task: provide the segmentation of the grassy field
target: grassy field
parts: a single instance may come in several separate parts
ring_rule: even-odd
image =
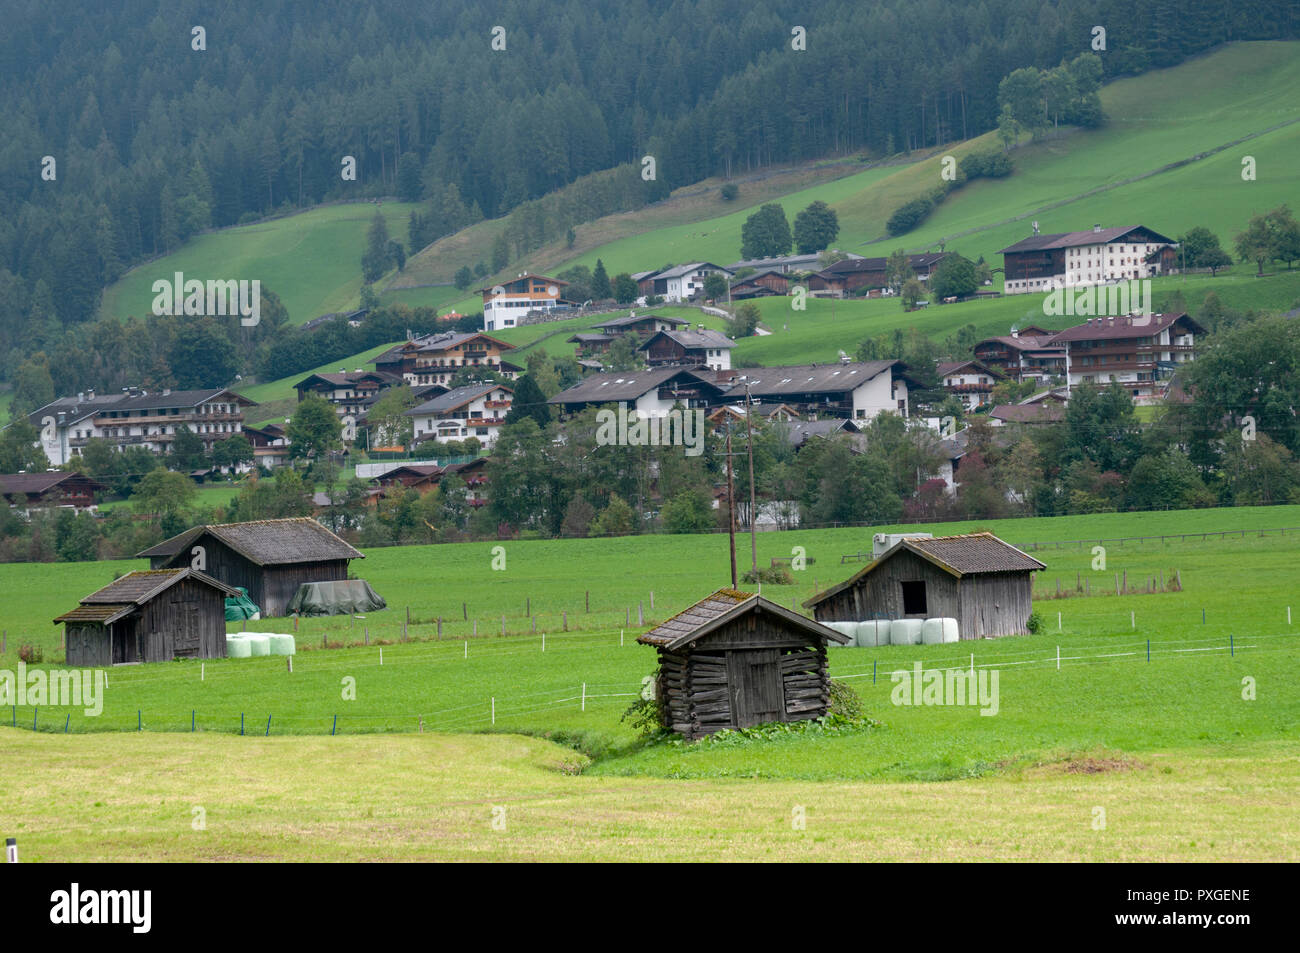
[[[135,268],[105,291],[100,313],[113,317],[143,316],[152,310],[152,283],[160,277],[169,281],[177,270],[192,278],[258,279],[281,298],[294,324],[301,324],[322,314],[356,308],[361,288],[360,256],[364,250],[366,233],[377,207],[369,202],[321,207],[279,219],[204,233],[176,252]],[[413,205],[386,201],[379,207],[395,240],[405,242],[407,220]]]
[[[876,727],[692,745],[641,742],[619,718],[653,667],[653,651],[634,644],[639,604],[648,626],[725,582],[727,552],[721,536],[506,542],[506,571],[491,571],[492,543],[372,550],[358,569],[392,606],[365,619],[302,619],[292,673],[280,657],[113,668],[99,718],[77,709],[16,707],[4,713],[0,750],[23,769],[0,775],[0,826],[19,835],[30,859],[119,858],[130,853],[164,859],[534,858],[691,857],[861,857],[865,841],[881,859],[1295,859],[1300,710],[1300,628],[1286,624],[1300,533],[1259,532],[1300,526],[1300,506],[1003,521],[983,524],[1014,543],[1044,543],[1036,607],[1047,627],[1036,636],[950,645],[833,650],[832,674],[853,684]],[[136,562],[0,567],[9,647],[0,668],[14,668],[18,641],[37,641],[58,655],[52,617]],[[984,718],[975,707],[896,707],[888,673],[913,666],[965,668],[974,665],[1000,673],[999,713]],[[852,573],[837,557],[870,546],[869,531],[844,529],[762,535],[759,563],[803,545],[812,561],[795,587],[765,587],[765,596],[789,604]],[[1068,591],[1079,577],[1100,594],[1121,571],[1131,582],[1178,570],[1182,592],[1049,598],[1059,577]],[[210,812],[203,838],[189,828],[193,805]],[[52,796],[71,807],[55,827],[44,807]],[[248,623],[249,629],[292,631],[290,619]],[[507,811],[508,836],[490,827],[494,805]],[[1089,826],[1098,804],[1110,813],[1105,833]],[[1106,569],[1092,570],[1097,539],[1105,539]],[[397,643],[409,603],[414,642]],[[808,831],[792,831],[790,813],[802,805]],[[1245,535],[1206,539],[1184,535],[1229,530]],[[1256,680],[1257,699],[1242,699],[1246,677]]]

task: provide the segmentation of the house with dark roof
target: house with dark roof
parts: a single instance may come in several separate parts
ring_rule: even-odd
[[[399,375],[378,370],[372,371],[358,369],[351,372],[344,371],[311,374],[294,385],[299,403],[311,394],[321,397],[333,405],[340,418],[352,417],[354,423],[375,401],[382,392],[403,382]]]
[[[633,311],[626,315],[591,326],[596,330],[613,338],[626,333],[633,333],[644,340],[661,331],[689,327],[690,322],[684,319],[650,313],[638,315]]]
[[[814,295],[843,296],[863,288],[874,290],[888,288],[887,271],[888,259],[881,257],[845,259],[809,276],[808,283],[809,292]],[[917,253],[908,256],[909,265],[919,280],[926,281],[935,268],[949,253]]]
[[[989,413],[990,421],[994,427],[1009,424],[1042,425],[1062,422],[1065,417],[1065,405],[1060,402],[1046,402],[1007,404],[996,405]]]
[[[1017,382],[1028,380],[1045,381],[1053,377],[1063,376],[1065,372],[1065,347],[1052,341],[1057,332],[1031,325],[1023,328],[1012,328],[1010,334],[979,341],[972,349],[975,360]]]
[[[745,400],[747,393],[752,399],[786,403],[797,409],[802,416],[816,415],[865,420],[884,412],[908,416],[908,378],[904,363],[895,359],[864,362],[847,361],[836,363],[736,369],[714,375],[716,382],[725,388],[723,400]]]
[[[66,471],[46,471],[32,473],[0,474],[0,496],[13,508],[24,513],[35,508],[58,507],[68,507],[78,510],[93,510],[96,504],[95,494],[107,489],[106,485],[82,473]]]
[[[549,399],[548,403],[558,406],[565,412],[576,412],[590,406],[624,403],[646,418],[663,417],[678,405],[687,408],[706,408],[715,404],[726,388],[714,382],[714,372],[701,368],[687,368],[676,366],[662,366],[643,370],[602,372],[590,374],[578,383]]]
[[[1017,294],[1154,277],[1162,273],[1171,273],[1174,258],[1162,251],[1177,246],[1174,240],[1142,225],[1103,228],[1098,223],[1090,230],[1064,233],[1040,234],[1035,223],[1034,234],[1001,250],[1004,260],[1004,294]]]
[[[732,271],[710,262],[693,262],[662,270],[649,279],[652,287],[651,294],[658,295],[668,302],[681,301],[689,301],[703,293],[705,279],[711,274],[719,274],[729,280],[732,276]]]
[[[1121,386],[1139,403],[1150,403],[1162,396],[1169,380],[1177,369],[1193,360],[1196,336],[1205,332],[1186,312],[1090,318],[1084,323],[1056,333],[1051,340],[1052,345],[1064,348],[1066,373],[1070,387],[1086,383]]]
[[[80,600],[80,606],[52,620],[65,625],[67,665],[77,666],[104,666],[189,659],[225,658],[226,650],[225,598],[237,595],[236,589],[192,567],[132,572]]]
[[[548,312],[567,305],[563,295],[568,283],[557,278],[531,273],[525,273],[487,288],[478,289],[482,296],[484,325],[482,331],[487,332],[518,326],[528,314],[534,311]]]
[[[365,556],[311,517],[196,526],[137,554],[137,558],[148,558],[153,569],[195,568],[228,586],[245,588],[264,616],[281,616],[302,583],[347,580],[350,561]]]
[[[803,602],[819,622],[952,618],[958,621],[959,637],[964,640],[1028,633],[1027,623],[1032,610],[1032,573],[1046,568],[1044,564],[994,536],[986,532],[943,537],[903,537],[853,576]]]
[[[722,588],[646,632],[636,641],[656,648],[659,674],[655,692],[662,704],[665,726],[693,740],[724,729],[746,728],[757,724],[815,719],[828,713],[830,701],[826,646],[847,644],[852,639],[756,594]]]
[[[660,331],[653,335],[640,346],[639,350],[644,352],[647,365],[653,367],[668,365],[705,367],[718,371],[730,370],[731,364],[730,354],[736,343],[723,334],[700,325],[696,330],[685,329]]]
[[[170,452],[176,434],[183,428],[200,437],[209,453],[214,444],[242,431],[245,407],[257,406],[255,402],[224,388],[185,390],[164,389],[152,393],[129,386],[118,394],[96,396],[93,391],[58,399],[28,415],[28,420],[40,431],[40,443],[50,463],[59,466],[77,457],[90,439],[105,439],[118,450],[137,446],[161,455]]]
[[[940,362],[937,366],[937,375],[944,391],[960,400],[965,410],[972,411],[988,402],[997,383],[1005,379],[1005,375],[995,368],[977,360],[951,362]]]
[[[413,445],[432,440],[444,443],[475,437],[485,446],[489,447],[494,444],[500,427],[504,423],[513,399],[513,389],[500,383],[479,383],[456,388],[439,395],[404,412],[405,416],[413,418],[414,424]]]
[[[733,282],[730,286],[730,296],[733,301],[743,300],[758,297],[787,295],[789,291],[790,279],[786,273],[773,269],[766,269]]]

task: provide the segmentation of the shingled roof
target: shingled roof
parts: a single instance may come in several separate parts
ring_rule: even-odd
[[[137,554],[141,558],[172,556],[180,552],[201,536],[208,533],[258,566],[280,565],[343,559],[364,558],[364,555],[315,520],[306,517],[198,526]]]
[[[199,571],[189,567],[182,569],[136,571],[126,574],[108,585],[82,598],[80,606],[54,619],[54,623],[88,621],[110,623],[128,615],[180,581],[190,578],[221,591],[228,597],[236,595],[237,590]]]
[[[802,604],[806,607],[812,607],[853,585],[901,552],[909,551],[959,579],[968,575],[1041,570],[1047,568],[1044,564],[988,532],[932,538],[915,537],[903,539],[845,581],[812,597]]]
[[[729,589],[720,589],[650,630],[637,639],[638,643],[672,651],[699,639],[740,615],[752,611],[766,611],[819,638],[842,644],[848,642],[849,638],[834,630],[755,594]]]

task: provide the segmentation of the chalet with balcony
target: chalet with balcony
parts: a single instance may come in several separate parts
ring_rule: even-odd
[[[40,443],[49,461],[57,467],[77,457],[90,439],[106,439],[119,450],[137,446],[159,454],[169,452],[178,430],[185,427],[202,439],[206,450],[210,452],[214,444],[242,431],[245,407],[257,406],[255,402],[224,388],[178,391],[167,389],[154,393],[133,388],[124,388],[122,393],[97,397],[92,392],[72,398],[61,398],[33,412],[27,419],[40,431]]]
[[[483,304],[484,333],[518,326],[526,315],[533,311],[550,311],[567,304],[562,296],[568,283],[552,277],[528,273],[489,288],[479,289]]]
[[[700,324],[696,330],[683,330],[661,331],[653,335],[638,349],[645,354],[647,366],[652,367],[669,365],[705,367],[718,371],[729,370],[731,366],[730,353],[736,343],[718,331],[706,329]]]
[[[724,388],[714,381],[714,373],[704,368],[685,368],[678,366],[662,366],[644,370],[594,373],[548,400],[566,413],[578,412],[586,407],[622,403],[635,410],[643,417],[663,417],[676,406],[688,408],[707,408],[718,403]]]
[[[1085,383],[1118,385],[1128,390],[1136,403],[1149,403],[1161,397],[1175,371],[1182,365],[1193,360],[1196,336],[1205,330],[1186,313],[1091,318],[1087,322],[1057,333],[1052,339],[1053,343],[1064,348],[1066,353],[1066,371],[1071,387]]]
[[[300,402],[313,393],[332,404],[340,418],[352,417],[355,422],[378,397],[382,391],[402,383],[401,377],[381,370],[369,371],[359,369],[352,372],[320,373],[310,375],[294,385]]]
[[[1036,222],[1033,235],[1001,250],[1004,260],[1004,294],[1017,294],[1146,278],[1173,271],[1174,256],[1163,251],[1177,246],[1174,240],[1142,225],[1105,228],[1095,224],[1091,230],[1066,233],[1038,234]]]
[[[958,398],[962,403],[965,410],[972,411],[988,402],[997,383],[1005,379],[1005,375],[1000,371],[977,360],[954,362],[942,362],[938,364],[937,369],[941,387],[948,393]]]
[[[1065,375],[1065,347],[1051,341],[1057,332],[1031,325],[1019,330],[1013,328],[1009,335],[987,339],[976,344],[973,348],[974,358],[981,364],[994,370],[1015,381],[1034,380],[1042,381]]]
[[[289,460],[289,441],[284,427],[279,424],[272,423],[261,427],[244,427],[243,432],[253,448],[256,466],[273,469],[287,464]]]
[[[451,390],[404,412],[414,420],[414,445],[431,440],[443,443],[475,437],[488,448],[493,444],[510,408],[513,392],[508,386],[495,383],[469,385]]]
[[[783,296],[789,293],[790,279],[787,274],[773,269],[769,269],[749,276],[732,283],[730,287],[730,296],[732,301],[771,296]]]
[[[710,262],[695,262],[662,270],[649,279],[652,289],[649,293],[660,296],[666,301],[688,301],[703,293],[705,279],[711,274],[719,274],[728,279],[732,278],[732,273],[727,269]]]
[[[677,329],[690,326],[690,322],[684,319],[654,314],[637,315],[634,311],[626,316],[609,320],[592,326],[594,330],[614,338],[627,333],[633,333],[644,340],[661,331]]]
[[[63,507],[93,511],[96,505],[95,493],[107,490],[106,485],[82,473],[55,470],[32,473],[0,474],[0,496],[13,510],[25,514],[33,509]]]
[[[519,369],[502,358],[515,349],[513,345],[479,332],[442,332],[411,339],[381,354],[375,361],[377,370],[406,381],[414,386],[433,385],[449,386],[458,372],[465,367],[477,367],[487,369],[513,380]]]
[[[476,509],[489,503],[487,492],[488,484],[488,457],[480,457],[474,460],[463,463],[449,465],[444,469],[443,477],[454,476],[463,481],[466,487],[466,503]]]

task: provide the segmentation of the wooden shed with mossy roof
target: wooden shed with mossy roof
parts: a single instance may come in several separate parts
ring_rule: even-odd
[[[821,717],[829,712],[830,688],[826,651],[828,643],[846,644],[850,638],[755,594],[722,588],[640,636],[637,642],[657,648],[660,665],[656,688],[662,707],[664,725],[691,740],[728,728],[742,728],[769,722],[788,722]]]

